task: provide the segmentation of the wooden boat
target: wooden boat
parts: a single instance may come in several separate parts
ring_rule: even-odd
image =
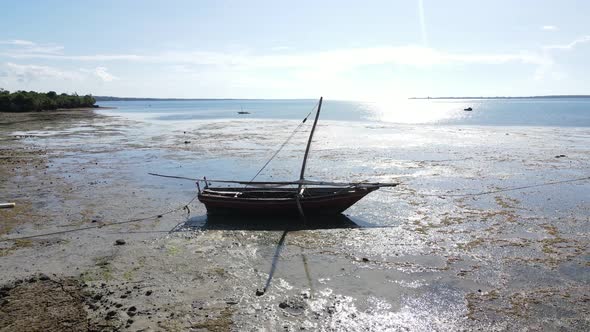
[[[299,180],[282,182],[269,182],[210,180],[205,178],[197,182],[199,192],[198,198],[206,207],[208,214],[278,215],[298,215],[302,217],[317,215],[333,215],[341,213],[368,194],[382,187],[394,187],[399,183],[372,183],[364,182],[342,183],[306,180],[304,177],[307,159],[320,112],[323,98],[320,98],[315,118],[309,137],[304,157]],[[212,187],[211,183],[220,183],[238,185],[230,187]],[[201,191],[200,183],[204,183],[204,187]],[[306,121],[307,117],[302,122]]]
[[[206,205],[207,212],[211,214],[224,214],[238,213],[250,215],[254,214],[269,215],[301,215],[299,204],[304,215],[328,215],[339,214],[371,192],[378,189],[380,185],[357,184],[359,185],[306,188],[300,191],[296,188],[245,188],[241,187],[221,188],[205,188],[199,195],[199,200]]]

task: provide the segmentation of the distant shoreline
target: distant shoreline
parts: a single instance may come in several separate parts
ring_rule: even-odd
[[[313,99],[296,99],[298,98],[292,99],[279,99],[257,98],[166,98],[132,97],[123,97],[101,96],[93,96],[97,102],[106,101],[221,101],[244,100],[260,101],[267,100],[315,100]]]
[[[506,96],[484,97],[481,96],[477,97],[471,97],[467,96],[461,97],[411,97],[408,99],[417,99],[421,100],[426,99],[426,100],[431,99],[438,99],[436,100],[443,99],[556,99],[579,98],[590,98],[590,95],[546,95],[542,96]]]
[[[260,101],[267,100],[283,100],[287,101],[292,100],[314,100],[304,98],[300,99],[296,98],[277,99],[267,98],[161,98],[139,97],[124,97],[102,96],[93,96],[97,102],[112,101],[221,101],[244,100]],[[438,97],[409,97],[410,100],[449,100],[472,99],[478,100],[499,99],[563,99],[580,98],[578,99],[590,98],[590,95],[546,95],[542,96],[501,96],[487,97],[483,96],[475,97],[471,96],[453,97],[448,96]]]

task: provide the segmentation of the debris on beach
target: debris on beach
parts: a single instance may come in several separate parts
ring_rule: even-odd
[[[278,304],[279,308],[283,309],[284,312],[291,315],[298,315],[302,314],[306,307],[307,306],[305,302],[302,298],[295,296],[294,296],[282,301]]]

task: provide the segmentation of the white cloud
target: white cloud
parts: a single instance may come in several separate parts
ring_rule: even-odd
[[[14,45],[17,46],[32,46],[36,44],[32,42],[25,40],[21,40],[15,39],[17,40],[6,40],[0,41],[0,44]]]
[[[317,69],[333,71],[341,71],[353,69],[361,66],[389,64],[417,66],[430,66],[440,64],[467,63],[498,64],[513,62],[517,62],[529,64],[545,64],[551,60],[539,54],[522,52],[514,53],[485,54],[473,53],[458,53],[444,52],[431,48],[419,46],[401,46],[397,47],[385,46],[384,47],[356,48],[294,54],[265,54],[261,55],[243,54],[232,54],[200,51],[190,52],[168,52],[157,55],[147,55],[136,59],[139,61],[207,66],[217,66],[229,68],[250,69],[280,68],[291,69]]]
[[[106,82],[108,82],[119,79],[119,78],[107,72],[107,68],[103,67],[98,67],[94,69],[94,74],[101,79]]]
[[[553,60],[547,56],[529,52],[518,52],[520,53],[492,54],[448,54],[446,56],[450,62],[478,63],[485,64],[500,64],[512,62],[539,65],[547,65],[553,63]]]
[[[546,59],[541,56],[530,53],[510,53],[488,54],[443,52],[429,47],[409,45],[405,46],[387,46],[363,48],[352,48],[318,52],[296,53],[272,52],[268,54],[251,54],[247,52],[186,51],[167,51],[151,54],[106,54],[84,55],[67,55],[62,53],[63,46],[41,45],[27,41],[22,41],[15,43],[11,41],[12,45],[21,45],[21,48],[5,51],[0,54],[11,58],[80,61],[86,62],[107,61],[123,61],[157,63],[165,63],[171,65],[197,65],[247,68],[323,68],[331,70],[344,70],[366,65],[391,64],[422,66],[465,62],[470,63],[497,64],[509,62],[534,63],[546,63]]]
[[[555,31],[559,29],[556,26],[552,25],[545,25],[541,27],[542,30],[547,31]]]
[[[93,69],[82,68],[81,67],[80,72],[86,73],[90,75],[90,77],[97,78],[104,82],[110,82],[116,80],[120,79],[119,78],[108,72],[107,68],[105,67],[99,66],[101,67],[91,68]]]
[[[196,50],[192,51],[167,51],[139,54],[89,54],[73,55],[64,53],[62,46],[51,44],[39,44],[31,41],[21,40],[0,41],[0,56],[17,59],[32,59],[56,61],[96,63],[96,67],[88,67],[74,71],[39,65],[19,65],[10,62],[5,65],[4,76],[10,75],[22,81],[53,77],[59,79],[98,79],[103,82],[110,82],[120,79],[107,70],[101,62],[124,62],[150,64],[161,64],[185,75],[211,73],[207,78],[216,77],[220,80],[251,75],[251,79],[277,79],[266,74],[280,70],[282,76],[303,80],[312,76],[329,77],[335,81],[343,74],[365,66],[385,65],[425,67],[440,65],[467,64],[477,64],[498,65],[510,63],[534,65],[534,78],[539,79],[546,77],[563,77],[562,73],[558,73],[552,50],[570,50],[584,43],[590,42],[590,36],[583,36],[567,44],[546,46],[537,50],[513,52],[483,53],[469,53],[446,51],[421,45],[362,47],[322,51],[298,52],[280,47],[268,50],[264,53],[254,53],[246,51],[229,52]]]
[[[15,58],[20,56],[33,55],[58,55],[63,53],[64,47],[60,45],[52,44],[38,44],[34,42],[26,40],[17,40],[8,40],[0,41],[0,44],[8,45],[10,49],[6,52],[2,54],[8,56]]]
[[[535,69],[534,80],[541,80],[545,78],[545,77],[549,77],[555,80],[561,80],[565,79],[568,75],[561,67],[553,58],[552,51],[559,50],[563,50],[570,51],[582,44],[590,42],[590,35],[586,35],[576,39],[569,43],[565,44],[543,46],[543,57],[548,61],[545,63],[539,63],[539,66]]]
[[[107,67],[98,67],[91,69],[67,70],[49,66],[29,64],[19,64],[8,62],[0,66],[0,77],[9,78],[22,83],[27,83],[35,81],[44,80],[80,81],[86,80],[92,78],[97,78],[105,82],[109,82],[120,79],[107,71]]]
[[[77,72],[58,69],[53,67],[36,65],[22,65],[8,62],[3,65],[2,76],[7,77],[11,77],[20,82],[28,82],[43,79],[74,80],[78,80],[82,78],[81,74]]]
[[[13,58],[22,59],[35,59],[58,60],[83,61],[137,61],[146,60],[149,58],[144,56],[139,55],[127,54],[107,54],[85,55],[74,55],[52,54],[22,52],[16,53],[18,52],[9,53],[5,52],[0,54],[6,56]]]
[[[567,44],[557,45],[553,45],[545,46],[544,49],[549,49],[549,50],[553,49],[568,50],[574,49],[577,45],[590,42],[590,35],[585,35]]]

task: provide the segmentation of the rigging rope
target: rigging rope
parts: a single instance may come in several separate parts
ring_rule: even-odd
[[[299,129],[303,126],[309,117],[317,107],[319,102],[318,101],[313,108],[306,116],[302,121],[293,131],[288,137],[279,147],[273,154],[266,162],[262,167],[254,176],[249,182],[253,182],[256,178],[268,165],[278,154],[294,136]],[[246,184],[247,188],[248,184]]]

